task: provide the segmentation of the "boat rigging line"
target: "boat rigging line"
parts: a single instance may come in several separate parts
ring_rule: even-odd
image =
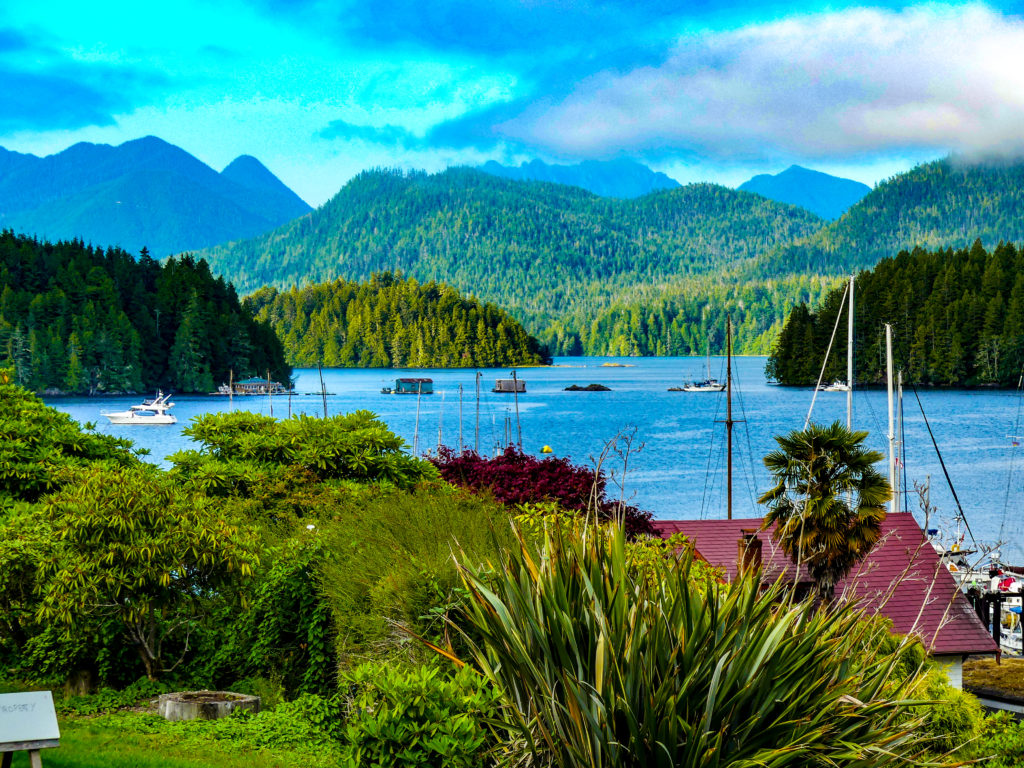
[[[921,413],[930,438],[940,463],[944,475],[962,520],[976,548],[979,546],[970,527],[963,509],[947,469],[942,455],[935,438],[915,385],[910,385],[914,393]]]
[[[836,320],[815,388],[804,426],[804,431],[809,427],[811,418],[818,393],[821,387],[825,371],[831,351],[842,316],[842,311],[837,312]],[[840,308],[844,305],[851,289],[852,280],[847,284],[840,302]],[[852,400],[848,398],[848,403],[852,404]],[[848,386],[851,382],[847,382]]]
[[[1011,440],[1011,448],[1019,447],[1020,435],[1020,427],[1022,411],[1022,404],[1024,404],[1024,370],[1022,370],[1018,383],[1017,394],[1017,410],[1012,434],[1009,436]],[[1007,480],[1006,491],[1004,502],[1004,509],[1000,526],[999,541],[1003,543],[1006,522],[1009,510],[1009,505],[1015,462],[1017,451],[1011,450],[1010,462]]]

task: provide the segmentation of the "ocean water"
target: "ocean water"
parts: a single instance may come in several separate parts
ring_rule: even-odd
[[[523,449],[538,456],[543,445],[579,463],[594,464],[605,454],[602,465],[611,478],[610,491],[664,519],[726,516],[725,394],[670,392],[666,389],[704,375],[704,358],[557,358],[553,367],[518,370],[528,390],[518,396],[518,420],[514,395],[491,393],[495,379],[511,377],[509,369],[483,369],[478,418],[473,370],[324,370],[328,413],[370,409],[419,452],[436,451],[437,445],[475,447],[488,454],[521,434]],[[923,391],[919,395],[968,523],[977,541],[1002,544],[1002,553],[1016,562],[1024,561],[1024,459],[1012,444],[1022,400],[1015,391]],[[782,388],[766,382],[763,357],[734,358],[734,432],[734,517],[760,516],[756,497],[767,489],[769,478],[760,459],[775,446],[774,436],[802,428],[814,392],[808,388]],[[226,397],[175,396],[178,425],[141,427],[109,425],[99,412],[124,409],[141,398],[48,398],[47,402],[102,432],[129,438],[152,453],[148,460],[165,464],[167,455],[194,445],[180,432],[193,416],[232,408]],[[930,484],[931,503],[939,509],[931,524],[951,530],[956,506],[912,391],[906,393],[903,406],[907,488],[903,506],[923,520],[913,483]],[[886,451],[886,392],[875,390],[854,392],[854,427],[869,431],[869,446]],[[317,370],[297,369],[297,392],[308,393],[291,397],[291,412],[319,415],[323,407]],[[380,394],[398,376],[425,376],[434,379],[435,394],[418,397]],[[812,418],[817,422],[845,421],[846,393],[819,393]],[[288,397],[234,397],[233,408],[287,416]],[[564,386],[603,383],[611,392],[564,392]],[[712,358],[713,374],[724,381],[724,359]]]

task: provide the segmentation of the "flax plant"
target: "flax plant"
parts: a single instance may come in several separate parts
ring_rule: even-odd
[[[565,768],[619,768],[842,766],[862,768],[911,762],[925,747],[908,695],[921,672],[896,673],[900,648],[881,653],[878,622],[864,622],[860,613],[848,606],[787,603],[781,583],[763,589],[757,576],[748,573],[727,586],[694,566],[692,554],[635,561],[620,528],[588,528],[579,536],[548,528],[540,552],[521,537],[519,549],[508,553],[496,574],[459,566],[470,598],[462,624],[472,643],[474,665],[502,692],[505,706],[498,730],[504,733],[507,763]]]

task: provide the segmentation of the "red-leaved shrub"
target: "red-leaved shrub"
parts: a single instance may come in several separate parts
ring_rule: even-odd
[[[582,512],[587,510],[593,494],[596,498],[599,515],[604,519],[614,519],[620,512],[619,503],[605,498],[606,482],[605,475],[587,467],[573,465],[567,458],[548,457],[540,460],[509,446],[504,453],[494,458],[486,458],[469,449],[460,453],[447,448],[441,448],[439,456],[431,459],[443,478],[454,485],[473,490],[488,490],[498,501],[515,505],[550,501],[558,503],[564,509]],[[627,535],[654,534],[651,513],[626,504],[621,511]]]

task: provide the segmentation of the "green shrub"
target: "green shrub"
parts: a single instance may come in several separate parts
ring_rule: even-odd
[[[302,693],[315,693],[326,697],[337,691],[337,663],[334,622],[318,581],[317,572],[326,556],[318,535],[303,528],[296,537],[264,551],[265,566],[258,572],[248,592],[245,608],[224,617],[223,631],[206,637],[203,650],[207,663],[195,673],[220,687],[242,678],[276,680],[283,690],[283,695],[290,698]]]
[[[1000,712],[985,718],[982,724],[980,739],[971,746],[971,755],[987,768],[1018,768],[1024,764],[1024,722],[1016,720],[1012,713]]]
[[[201,741],[211,737],[231,741],[241,746],[257,749],[302,749],[321,755],[337,753],[345,728],[343,703],[338,695],[327,698],[311,694],[303,694],[293,701],[281,703],[273,709],[254,714],[248,711],[240,711],[227,718],[211,721],[183,721],[169,724],[171,730],[183,739]]]
[[[437,667],[396,668],[385,664],[364,664],[345,674],[351,694],[342,765],[348,768],[411,768],[415,766],[445,766],[449,768],[477,768],[483,764],[483,755],[488,745],[488,732],[483,723],[495,706],[496,696],[482,677],[467,668],[452,676],[447,676]]]
[[[163,693],[169,692],[174,689],[167,683],[155,682],[143,678],[121,690],[109,688],[101,688],[97,693],[84,696],[75,696],[57,699],[56,703],[57,711],[63,715],[88,716],[109,713],[132,707],[152,699]]]
[[[924,731],[935,740],[931,749],[942,752],[947,752],[960,749],[978,736],[983,726],[984,713],[980,703],[976,697],[950,685],[944,671],[939,668],[932,668],[927,673],[923,690],[926,697],[934,703],[926,707]]]

